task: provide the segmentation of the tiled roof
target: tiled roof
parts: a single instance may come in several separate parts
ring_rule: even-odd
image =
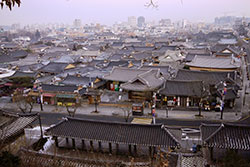
[[[99,141],[104,142],[108,142],[120,144],[124,144],[139,145],[161,147],[175,147],[179,145],[178,142],[168,130],[168,129],[163,126],[158,124],[156,125],[145,125],[125,123],[111,122],[106,122],[91,120],[86,120],[74,118],[67,117],[67,118],[63,120],[57,124],[46,131],[47,136],[48,135],[61,137],[65,137],[81,139]]]
[[[155,90],[159,88],[163,85],[164,81],[164,80],[159,74],[159,70],[152,70],[152,69],[144,73],[138,75],[134,78],[126,83],[125,83],[120,86],[122,89],[136,91],[150,91]]]
[[[36,73],[30,73],[18,71],[16,71],[14,75],[10,76],[13,77],[28,77],[35,78],[36,77]]]
[[[237,98],[237,94],[236,90],[235,90],[232,88],[227,88],[227,91],[225,95],[225,100],[229,100],[236,99]],[[218,89],[217,91],[217,95],[222,98],[222,94],[221,96],[222,92],[224,92],[224,89]]]
[[[225,49],[225,47],[226,49],[228,45],[222,44],[215,44],[215,45],[211,47],[211,51],[214,52],[219,52]]]
[[[238,55],[242,52],[241,51],[239,47],[236,47],[232,45],[230,46],[229,46],[226,48],[222,50],[221,51],[221,52],[227,49],[228,50],[229,50],[233,53],[237,55]]]
[[[8,54],[0,54],[0,63],[4,63],[9,62],[18,61],[19,59],[20,58],[13,57]]]
[[[159,69],[161,74],[166,78],[169,76],[170,71],[170,67],[168,65],[166,66],[156,66],[144,65],[139,69],[147,70],[154,69],[155,70]]]
[[[171,80],[167,80],[165,84],[165,88],[161,89],[159,93],[162,94],[170,96],[172,95],[185,96],[196,97],[200,97],[202,96],[203,86],[202,81],[183,81]]]
[[[78,85],[76,86],[80,85],[84,86],[84,85],[88,86],[91,81],[92,83],[95,79],[96,78],[82,77],[80,75],[80,77],[68,75],[61,83],[67,85]]]
[[[23,50],[18,50],[14,51],[10,53],[12,57],[17,58],[23,58],[27,56],[28,54],[28,52]]]
[[[129,64],[128,61],[112,61],[108,63],[107,64],[107,65],[103,67],[103,70],[107,71],[111,71],[113,68],[117,66],[118,67],[128,67]]]
[[[204,81],[204,83],[209,85],[212,84],[216,84],[220,82],[220,81],[224,81],[228,76],[228,75],[232,78],[234,78],[235,74],[234,72],[217,72],[199,71],[195,71],[180,69],[177,73],[176,78],[175,76],[174,80],[183,80],[190,81],[195,80]]]
[[[122,56],[124,55],[122,54],[113,54],[112,56],[108,58],[108,60],[115,61],[120,61]]]
[[[209,57],[201,56],[195,56],[191,63],[186,63],[186,65],[193,67],[211,68],[224,69],[235,69],[240,67],[240,63],[234,62],[233,61],[231,58],[219,58],[208,56]]]
[[[59,73],[63,72],[66,67],[67,67],[68,63],[56,63],[52,62],[47,65],[41,68],[39,71],[43,72],[54,73]]]
[[[13,140],[16,135],[18,135],[23,132],[24,128],[31,124],[33,122],[38,118],[38,115],[36,114],[14,114],[6,112],[2,112],[2,113],[0,116],[1,117],[5,117],[10,118],[9,121],[5,122],[4,124],[0,124],[1,125],[0,132],[0,142],[9,142],[9,140]]]
[[[175,46],[162,46],[158,49],[154,51],[159,52],[166,52],[168,50],[172,50],[173,51],[177,49],[179,47]]]
[[[206,146],[211,147],[223,149],[246,150],[250,150],[250,127],[249,125],[231,124],[227,123],[227,124],[216,125],[202,124],[200,127],[202,140]]]
[[[136,60],[150,59],[152,56],[152,51],[151,53],[149,52],[138,52],[140,53],[136,53],[132,54],[133,58]]]
[[[132,48],[136,51],[140,52],[145,51],[151,51],[155,50],[155,47],[139,46],[132,46]]]
[[[78,87],[74,85],[61,86],[57,85],[42,84],[41,86],[43,91],[54,92],[69,92],[73,93],[76,89],[77,90]]]
[[[137,69],[133,69],[122,67],[114,67],[110,74],[107,75],[103,77],[103,79],[108,80],[115,81],[126,82],[135,78],[137,75],[147,72],[148,70]]]
[[[196,54],[188,53],[186,56],[185,60],[186,62],[190,62],[194,59],[196,55],[201,56],[212,56],[209,54]]]
[[[43,67],[44,66],[40,63],[38,63],[34,64],[24,65],[18,66],[20,71],[34,71],[34,72],[39,70],[39,69]]]

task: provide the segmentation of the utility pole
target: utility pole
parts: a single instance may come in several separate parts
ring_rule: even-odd
[[[153,101],[152,99],[153,102],[152,109],[153,123],[154,124],[156,124],[155,116],[156,108],[156,94],[157,93],[153,92]]]
[[[224,107],[224,96],[223,94],[221,105],[221,118],[219,119],[223,119],[223,115]]]
[[[43,135],[42,126],[40,113],[38,113],[39,123],[41,135],[41,138],[43,138]]]
[[[38,90],[39,91],[40,103],[40,108],[42,112],[43,110],[43,102],[42,89],[40,86]]]
[[[223,119],[224,106],[225,100],[225,96],[227,92],[227,88],[226,87],[227,85],[225,81],[223,84],[222,96],[221,105],[221,118],[219,119]]]
[[[166,118],[168,118],[168,113],[169,111],[167,105],[166,107]]]

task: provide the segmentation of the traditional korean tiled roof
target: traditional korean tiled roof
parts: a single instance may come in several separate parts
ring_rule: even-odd
[[[74,91],[78,89],[78,87],[74,85],[70,85],[64,86],[56,85],[42,84],[41,86],[43,91],[52,92],[69,92],[73,93]]]
[[[118,67],[128,67],[129,63],[128,61],[110,61],[112,62],[108,62],[105,66],[104,65],[102,69],[106,71],[109,71],[110,72],[113,68],[117,66]]]
[[[80,77],[69,75],[60,83],[67,85],[73,85],[78,86],[80,85],[85,86],[83,85],[88,86],[89,86],[90,81],[91,82],[94,82],[95,80],[95,78],[91,78],[84,76],[85,77],[79,76]]]
[[[170,68],[167,64],[167,66],[155,66],[143,65],[140,69],[150,70],[151,69],[155,69],[155,70],[159,69],[160,70],[160,74],[161,73],[165,76],[167,76],[169,73]]]
[[[152,70],[152,69],[144,73],[138,75],[134,78],[126,83],[125,83],[120,86],[122,89],[136,91],[152,91],[158,89],[162,86],[164,82],[164,78],[162,77],[160,77],[159,70]]]
[[[225,44],[215,44],[215,45],[211,47],[211,51],[217,53],[215,52],[219,52],[223,50],[229,46]]]
[[[232,100],[237,98],[237,94],[236,90],[235,90],[231,88],[227,88],[227,90],[225,96],[225,100]],[[217,95],[221,98],[222,98],[222,92],[224,92],[224,89],[218,89],[217,91]]]
[[[225,69],[236,69],[240,67],[240,63],[238,62],[233,61],[231,58],[218,58],[210,56],[206,57],[207,56],[195,56],[191,63],[186,63],[187,66],[193,67],[208,68]]]
[[[50,128],[46,132],[46,134],[52,136],[73,138],[87,140],[116,143],[119,144],[124,144],[139,145],[161,147],[176,147],[179,145],[177,140],[175,138],[169,131],[167,128],[162,125],[158,124],[154,125],[146,125],[115,122],[108,122],[92,120],[87,120],[68,117],[63,120],[54,126]]]
[[[0,63],[4,63],[9,62],[18,61],[19,59],[20,58],[13,57],[8,54],[3,53],[2,55],[0,52]]]
[[[28,52],[24,50],[15,50],[17,51],[10,52],[11,56],[15,58],[23,58],[27,56],[28,54]]]
[[[31,71],[35,72],[39,70],[39,69],[43,67],[44,66],[40,63],[36,63],[34,64],[24,65],[18,66],[20,71]]]
[[[138,53],[131,54],[131,57],[132,55],[135,60],[139,60],[150,59],[152,56],[152,52],[140,52]]]
[[[228,124],[219,124],[221,125],[215,124],[203,124],[200,126],[201,134],[202,139],[203,143],[209,147],[224,149],[245,150],[250,150],[250,125],[235,124],[231,124],[227,123]]]
[[[56,63],[52,62],[47,65],[41,68],[39,71],[49,73],[55,73],[57,74],[63,72],[64,70],[68,65],[68,63]]]
[[[1,116],[0,123],[0,142],[2,142],[6,143],[14,140],[16,136],[21,135],[19,134],[23,133],[24,129],[25,128],[33,122],[38,119],[38,115],[36,114],[20,114],[5,112],[1,111],[0,118]]]
[[[196,54],[188,53],[185,58],[184,61],[186,62],[190,62],[194,59],[196,55],[201,56],[212,56],[209,54]]]
[[[105,80],[115,81],[126,82],[135,78],[138,75],[146,72],[149,70],[137,69],[133,69],[122,67],[114,67],[112,71],[107,75],[102,78]]]
[[[179,47],[175,46],[171,46],[167,45],[169,46],[162,46],[158,49],[154,50],[157,52],[166,52],[168,50],[172,50],[173,51],[177,49]]]
[[[208,85],[214,84],[214,85],[220,82],[220,81],[224,81],[228,76],[228,74],[230,78],[234,78],[235,74],[234,72],[217,72],[199,71],[195,71],[180,69],[177,73],[176,78],[175,76],[174,80],[184,80],[188,81],[197,80],[204,81],[205,84],[210,84]]]
[[[113,54],[112,56],[108,58],[108,60],[113,61],[120,61],[123,55],[124,54]]]
[[[236,55],[240,55],[241,53],[241,48],[239,47],[237,47],[233,45],[229,46],[225,49],[221,51],[223,51],[227,49],[231,51],[232,53]]]
[[[173,50],[170,50],[166,51],[164,55],[159,56],[159,61],[162,62],[166,62],[164,63],[171,62],[182,61],[184,58],[184,56],[182,55],[180,50],[172,51]]]
[[[181,96],[198,97],[202,97],[203,88],[203,84],[202,81],[183,81],[171,80],[167,80],[165,83],[165,87],[162,89],[161,89],[159,93],[168,96]]]
[[[139,46],[132,46],[134,50],[138,52],[147,51],[151,51],[155,50],[155,47]]]
[[[14,73],[15,74],[11,76],[11,78],[16,77],[26,77],[35,78],[37,73],[29,72],[25,72],[17,71]]]

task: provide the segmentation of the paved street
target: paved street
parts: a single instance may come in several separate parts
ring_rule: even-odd
[[[241,114],[236,112],[230,111],[225,111],[223,115],[223,120],[220,119],[220,112],[208,111],[203,111],[202,113],[203,117],[197,117],[198,111],[187,111],[173,110],[168,111],[168,118],[166,114],[166,110],[157,109],[156,112],[157,116],[156,119],[156,123],[163,123],[167,125],[183,127],[183,126],[192,127],[198,127],[202,123],[218,123],[222,121],[225,122],[236,121],[241,118]],[[127,116],[126,112],[122,108],[116,107],[104,106],[100,105],[98,108],[99,113],[93,113],[94,109],[94,105],[87,105],[85,104],[77,109],[75,117],[87,119],[91,119],[109,121],[114,121],[125,122],[125,116]],[[48,105],[43,105],[43,111],[41,112],[40,105],[35,104],[33,111],[36,112],[40,112],[42,117],[43,124],[48,125],[54,124],[60,121],[62,117],[64,117],[68,115],[66,107],[59,107]],[[18,111],[17,105],[13,103],[6,103],[0,102],[0,106],[2,109],[11,110],[15,112],[19,112]],[[148,108],[145,108],[143,117],[151,118],[153,117],[148,114],[152,111]],[[134,118],[131,114],[129,117],[129,122]]]

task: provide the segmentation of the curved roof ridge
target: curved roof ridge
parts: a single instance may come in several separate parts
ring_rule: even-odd
[[[133,124],[129,122],[121,122],[115,121],[109,122],[111,121],[101,120],[89,119],[77,118],[68,116],[66,117],[65,117],[63,121],[67,121],[71,120],[76,121],[81,121],[94,123],[96,122],[106,124],[116,124],[134,126],[149,126],[153,127],[153,126],[157,127],[161,127],[163,125],[161,124]]]
[[[221,130],[225,127],[223,123],[221,123],[220,127],[208,137],[204,140],[206,142],[213,137]]]

